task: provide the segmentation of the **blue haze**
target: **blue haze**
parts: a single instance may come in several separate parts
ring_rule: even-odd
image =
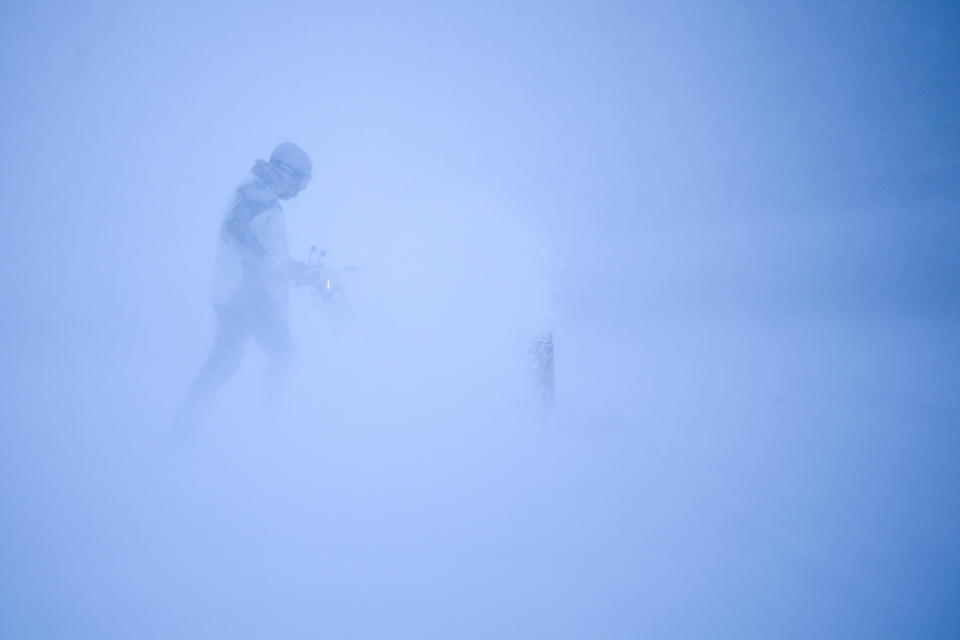
[[[0,181],[4,214],[0,251],[0,638],[952,638],[960,635],[960,250],[960,12],[954,2],[619,3],[554,2],[244,3],[4,2],[0,7]],[[259,399],[264,357],[253,344],[203,426],[187,438],[173,429],[173,414],[210,345],[215,322],[208,301],[218,229],[232,190],[283,139],[302,145],[315,161],[311,186],[285,207],[291,253],[304,260],[311,244],[327,249],[331,263],[362,267],[343,276],[354,316],[338,321],[293,289],[289,311],[298,359],[283,404],[265,408]],[[549,417],[538,411],[527,358],[528,340],[547,329],[555,336],[557,398]]]

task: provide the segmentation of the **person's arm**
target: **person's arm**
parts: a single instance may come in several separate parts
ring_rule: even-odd
[[[252,225],[254,219],[269,209],[268,203],[238,195],[233,206],[223,222],[220,233],[227,242],[235,245],[241,250],[245,260],[253,260],[258,261],[266,257],[266,250]]]
[[[249,226],[251,234],[259,250],[259,261],[263,270],[272,277],[285,280],[298,280],[308,268],[305,263],[290,258],[287,242],[283,213],[278,207],[274,207],[261,213],[252,219]]]

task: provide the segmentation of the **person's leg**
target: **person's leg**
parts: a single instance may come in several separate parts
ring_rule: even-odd
[[[266,355],[267,359],[264,384],[264,400],[267,407],[272,409],[279,403],[288,380],[293,361],[293,346],[285,306],[277,305],[264,305],[254,316],[251,328],[255,339]]]
[[[543,408],[548,411],[552,409],[555,393],[554,368],[554,348],[553,333],[548,331],[537,336],[533,344],[534,368],[536,384]]]
[[[219,390],[236,372],[242,360],[246,343],[249,337],[249,321],[243,310],[237,307],[216,308],[217,318],[217,327],[213,345],[209,354],[194,380],[180,409],[177,417],[179,422],[193,422],[203,417]]]

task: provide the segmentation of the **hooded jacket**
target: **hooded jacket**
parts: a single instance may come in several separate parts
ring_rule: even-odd
[[[253,176],[239,186],[221,224],[214,273],[212,303],[219,307],[245,303],[283,305],[287,303],[290,259],[283,211],[266,173],[268,167],[254,166]]]

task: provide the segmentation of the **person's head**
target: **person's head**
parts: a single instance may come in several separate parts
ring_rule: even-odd
[[[269,158],[269,164],[275,176],[273,183],[274,190],[279,198],[286,199],[294,197],[307,186],[311,177],[312,162],[304,150],[295,144],[288,142],[283,142],[276,147]]]

